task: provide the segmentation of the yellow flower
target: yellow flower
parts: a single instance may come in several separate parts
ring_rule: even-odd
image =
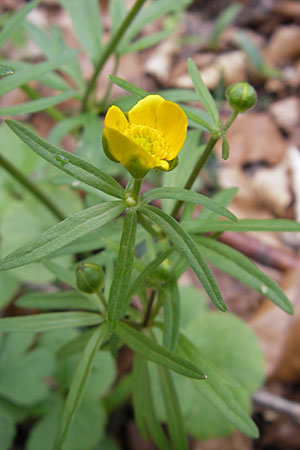
[[[145,176],[147,172],[153,168],[166,171],[170,170],[176,166],[178,153],[182,147],[186,137],[187,127],[187,119],[185,114],[181,108],[175,103],[167,101],[158,95],[149,95],[138,102],[128,113],[123,113],[117,106],[111,106],[106,115],[104,123],[105,127],[103,133],[103,145],[106,155],[111,159],[120,163],[136,178],[141,178]]]

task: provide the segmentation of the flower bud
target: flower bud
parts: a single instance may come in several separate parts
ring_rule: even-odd
[[[76,271],[76,280],[77,286],[79,290],[85,293],[92,294],[98,292],[102,288],[104,281],[104,275],[103,271],[101,267],[95,264],[91,263],[85,263],[78,267]]]
[[[249,83],[245,82],[238,82],[229,86],[226,91],[226,96],[233,110],[239,113],[242,113],[253,107],[255,104],[257,99],[257,95],[255,90]]]

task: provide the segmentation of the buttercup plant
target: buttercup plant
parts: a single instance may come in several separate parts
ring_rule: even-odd
[[[250,395],[263,381],[262,356],[253,334],[242,321],[225,312],[227,307],[207,261],[264,295],[288,314],[293,314],[292,305],[277,284],[241,253],[217,240],[218,235],[226,230],[239,231],[300,231],[300,225],[290,220],[240,220],[226,208],[236,193],[235,189],[224,190],[210,198],[193,190],[200,172],[220,139],[223,159],[229,158],[229,145],[225,133],[239,114],[254,106],[256,99],[255,89],[245,82],[227,88],[227,97],[233,113],[223,124],[215,102],[202,80],[195,63],[189,58],[188,68],[194,87],[193,98],[202,103],[204,110],[187,106],[192,94],[173,91],[173,99],[163,92],[153,95],[114,75],[109,80],[130,93],[124,109],[109,100],[109,89],[99,105],[94,94],[95,84],[108,57],[112,55],[119,59],[149,17],[159,17],[164,12],[176,11],[174,0],[165,2],[164,11],[159,12],[161,2],[152,2],[139,22],[139,12],[145,1],[138,0],[114,30],[111,39],[100,52],[88,30],[80,31],[81,43],[92,55],[94,73],[90,81],[77,90],[82,113],[71,118],[60,118],[49,142],[36,135],[31,129],[15,120],[6,120],[7,126],[34,152],[65,175],[63,183],[85,191],[88,201],[85,209],[63,218],[54,204],[7,166],[7,170],[58,218],[59,222],[0,260],[0,269],[5,272],[37,261],[57,278],[70,286],[71,290],[24,295],[16,302],[19,306],[49,311],[22,317],[0,318],[0,333],[46,333],[36,341],[46,350],[57,335],[62,337],[50,357],[58,361],[53,392],[44,394],[46,416],[32,429],[28,450],[36,450],[43,440],[45,422],[51,425],[45,450],[74,449],[74,441],[80,450],[106,448],[103,438],[105,419],[100,430],[99,406],[107,415],[124,402],[132,403],[136,422],[143,437],[150,437],[161,450],[188,450],[187,432],[199,439],[226,435],[237,429],[252,437],[258,437],[257,427],[250,417]],[[94,124],[98,127],[97,142],[103,141],[103,149],[109,160],[102,159],[98,165],[77,154],[70,153],[52,143],[65,132],[82,125],[86,128]],[[113,359],[124,344],[132,350],[129,374],[121,378],[112,390],[114,372]],[[207,295],[219,311],[208,312],[202,293],[195,288],[183,288],[178,280],[189,267],[194,271]],[[76,416],[82,418],[91,410],[97,419],[78,441]],[[141,191],[143,180],[151,170],[156,171],[164,185]],[[127,170],[127,186],[120,185],[121,170],[114,179],[108,172],[122,166]],[[104,391],[99,392],[98,378],[110,366],[110,370]],[[206,145],[199,146],[199,136],[204,129],[209,135]],[[98,112],[106,109],[102,137]],[[73,377],[66,382],[60,371],[61,365]],[[74,15],[72,0],[61,2]],[[202,205],[201,213],[194,218],[194,205]],[[68,262],[58,263],[55,258],[68,255]],[[189,3],[181,0],[177,9]],[[115,14],[118,2],[112,1]],[[168,434],[164,430],[162,423],[167,424]],[[179,105],[175,96],[182,97]],[[76,16],[73,24],[78,28]]]

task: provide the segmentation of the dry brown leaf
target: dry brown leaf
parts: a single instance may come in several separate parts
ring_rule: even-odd
[[[145,62],[144,70],[149,74],[153,76],[163,84],[168,84],[170,77],[170,73],[173,60],[174,56],[178,51],[178,42],[174,36],[168,39],[157,46],[152,54]]]
[[[286,63],[295,61],[296,59],[300,57],[300,27],[297,25],[286,25],[278,28],[273,35],[270,40],[266,48],[264,53],[267,60],[270,64],[275,65],[282,66]]]
[[[235,433],[228,437],[221,438],[208,440],[207,442],[197,442],[192,446],[192,450],[221,450],[219,449],[226,450],[253,450],[253,445],[251,439],[243,435],[239,432],[235,432]]]
[[[300,301],[299,294],[300,286],[299,267],[286,273],[281,283],[281,287],[288,297],[294,306],[295,312],[295,316],[290,316],[284,312],[275,305],[266,299],[262,305],[248,323],[254,330],[259,339],[261,347],[264,351],[266,360],[266,372],[268,377],[280,377],[280,371],[283,370],[282,361],[289,365],[284,368],[285,372],[285,376],[292,374],[295,367],[295,361],[299,359],[300,339],[300,333],[297,337],[298,353],[288,363],[285,358],[291,331],[299,324],[300,316]]]
[[[299,98],[296,96],[290,96],[278,101],[272,103],[269,108],[270,113],[280,128],[284,130],[287,133],[292,134],[297,126],[300,126],[300,109]]]

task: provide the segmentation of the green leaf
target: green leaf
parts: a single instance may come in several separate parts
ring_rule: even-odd
[[[14,70],[9,67],[2,65],[0,65],[0,77],[6,76],[8,75],[12,75],[14,72]]]
[[[13,297],[18,291],[20,287],[20,282],[15,276],[10,273],[7,273],[3,272],[1,273],[0,274],[0,284],[1,288],[0,299],[0,309],[4,308],[12,299]]]
[[[25,28],[33,41],[34,41],[47,57],[50,60],[58,55],[63,51],[70,50],[66,44],[64,38],[60,29],[56,27],[51,27],[50,32],[46,32],[46,31],[36,26],[30,22],[25,22]],[[81,70],[78,62],[75,58],[66,64],[61,67],[60,70],[68,75],[76,84],[81,90],[84,90],[85,83],[82,77]]]
[[[221,34],[235,19],[241,10],[243,5],[237,3],[233,3],[224,9],[220,14],[215,22],[210,39],[210,46],[213,48],[217,48]]]
[[[237,217],[225,208],[213,200],[206,196],[189,190],[178,187],[166,187],[164,188],[155,188],[149,191],[142,195],[141,201],[144,203],[148,203],[158,198],[163,199],[165,198],[170,199],[174,199],[193,203],[198,204],[228,218],[229,220],[237,221]]]
[[[30,333],[15,333],[4,337],[1,343],[1,358],[0,381],[0,393],[1,397],[17,405],[28,407],[38,402],[44,401],[50,394],[50,386],[45,383],[45,378],[52,377],[55,367],[55,358],[44,349],[40,348],[30,349],[34,341],[34,335]],[[0,417],[1,415],[1,407],[0,409]]]
[[[163,40],[168,38],[173,32],[174,30],[170,29],[172,30],[164,30],[149,34],[137,40],[132,43],[121,48],[118,52],[120,55],[124,54],[137,52],[145,49],[155,45]]]
[[[190,233],[201,233],[213,231],[215,232],[232,231],[242,232],[253,231],[267,231],[278,232],[283,231],[300,232],[300,223],[292,220],[284,219],[242,219],[237,222],[221,221],[213,220],[182,222],[181,224],[184,228],[184,229]]]
[[[111,0],[109,3],[109,11],[111,19],[112,25],[112,34],[114,35],[117,31],[121,23],[125,17],[127,12],[126,8],[126,4],[125,0]]]
[[[112,82],[120,87],[125,90],[141,98],[143,98],[149,95],[149,93],[148,92],[121,78],[114,75],[110,75],[109,78]]]
[[[225,311],[227,309],[215,280],[207,264],[199,251],[195,245],[193,240],[177,221],[157,208],[150,206],[143,207],[140,207],[139,211],[159,226],[167,234],[174,244],[178,252],[182,254],[186,260],[190,265],[202,284],[207,293],[213,302],[220,310]]]
[[[160,424],[156,414],[151,387],[151,384],[146,359],[142,356],[136,353],[134,360],[133,372],[134,382],[133,396],[135,416],[138,426],[144,438],[147,439],[147,428],[148,428],[152,438],[155,443],[160,450],[171,450],[170,444],[169,444]]]
[[[116,217],[122,213],[126,207],[122,201],[114,201],[94,206],[73,215],[46,231],[36,238],[21,247],[5,257],[0,262],[0,270],[6,270],[25,265],[44,257],[81,236],[103,225]]]
[[[83,397],[84,392],[93,367],[94,361],[100,346],[107,333],[107,327],[104,325],[96,328],[85,349],[80,360],[73,377],[61,420],[59,429],[53,450],[60,450],[63,446],[65,440],[66,440],[68,433]]]
[[[62,65],[71,59],[75,57],[78,52],[75,51],[62,52],[59,56],[48,61],[24,67],[23,69],[18,70],[12,75],[0,81],[0,95],[2,95],[28,82],[28,81],[36,79],[49,72],[60,67]]]
[[[137,220],[136,213],[133,209],[129,209],[126,214],[124,222],[119,251],[116,264],[113,281],[112,282],[109,295],[108,310],[108,318],[111,329],[114,329],[123,311],[127,296],[126,296],[128,287],[130,280],[133,265],[135,241],[136,237],[136,222]]]
[[[83,296],[81,293],[71,290],[66,290],[68,291],[46,293],[44,292],[39,292],[29,293],[22,296],[17,299],[16,303],[19,307],[26,308],[30,308],[44,310],[79,310],[92,311],[97,312],[98,310],[94,304],[90,301],[88,297]]]
[[[123,190],[119,184],[113,178],[82,159],[74,155],[55,146],[40,138],[24,126],[16,121],[8,120],[6,122],[11,129],[17,134],[19,138],[29,146],[33,151],[56,167],[83,182],[102,191],[119,198],[123,198]]]
[[[293,307],[288,299],[278,285],[257,267],[244,255],[238,251],[220,242],[204,237],[196,237],[195,239],[202,253],[214,266],[227,273],[259,292],[263,294],[267,297],[283,310],[289,314],[293,314]]]
[[[11,115],[17,115],[33,113],[35,112],[44,110],[50,107],[61,103],[71,98],[73,98],[76,92],[72,90],[70,90],[63,93],[53,96],[39,99],[31,101],[16,105],[0,108],[0,116]]]
[[[101,40],[102,34],[102,25],[100,15],[98,0],[90,0],[82,2],[82,0],[60,0],[60,2],[70,15],[72,20],[75,32],[81,45],[92,59],[95,65],[98,61],[102,50]]]
[[[218,192],[212,197],[214,201],[220,204],[224,207],[227,207],[235,196],[237,195],[238,189],[234,187],[230,188],[229,188],[222,190]],[[207,209],[202,209],[195,220],[199,223],[203,221],[209,221],[207,220],[217,219],[219,215]]]
[[[14,437],[16,433],[16,427],[12,417],[10,413],[3,408],[5,407],[0,407],[0,448],[3,450],[8,450],[12,448]]]
[[[190,106],[185,106],[181,105],[181,107],[190,121],[191,125],[195,127],[195,123],[197,126],[197,128],[208,130],[211,132],[213,131],[213,127],[214,126],[209,123],[210,116],[206,117],[206,113],[198,108],[197,109]]]
[[[21,23],[28,13],[39,4],[39,0],[32,0],[29,4],[20,9],[14,13],[12,15],[6,22],[0,33],[0,47],[2,47],[12,33],[14,33],[19,27]]]
[[[184,423],[179,400],[173,380],[172,375],[166,368],[160,367],[159,370],[161,387],[164,403],[167,420],[168,428],[173,444],[174,450],[188,450],[188,443],[186,434],[184,428]]]
[[[236,33],[237,41],[237,42],[240,46],[245,52],[248,56],[253,65],[259,72],[263,72],[264,70],[265,64],[259,48],[249,36],[249,35],[243,32],[240,31]]]
[[[163,340],[163,345],[172,351],[176,350],[179,332],[180,318],[180,296],[176,280],[172,280],[168,283],[167,283],[163,291],[162,295],[164,295],[163,300],[164,321]]]
[[[154,341],[135,329],[125,323],[119,322],[115,330],[116,334],[133,350],[143,355],[147,359],[183,375],[187,377],[204,380],[206,378],[205,374],[193,364],[187,361]]]
[[[0,332],[15,332],[41,332],[50,331],[56,329],[93,325],[99,324],[103,320],[99,314],[87,312],[66,312],[61,313],[51,313],[41,314],[30,316],[2,318],[0,320]]]
[[[223,160],[227,160],[229,157],[229,153],[230,147],[229,149],[229,144],[228,140],[224,137],[223,136],[222,143],[222,158]]]
[[[75,355],[82,352],[94,331],[94,328],[90,328],[85,331],[81,333],[63,345],[59,350],[56,355],[58,359],[63,360],[69,357],[70,356]]]
[[[203,81],[196,65],[190,57],[188,60],[188,69],[195,89],[200,99],[213,121],[215,127],[218,129],[220,120],[219,114],[214,100],[206,86]]]

